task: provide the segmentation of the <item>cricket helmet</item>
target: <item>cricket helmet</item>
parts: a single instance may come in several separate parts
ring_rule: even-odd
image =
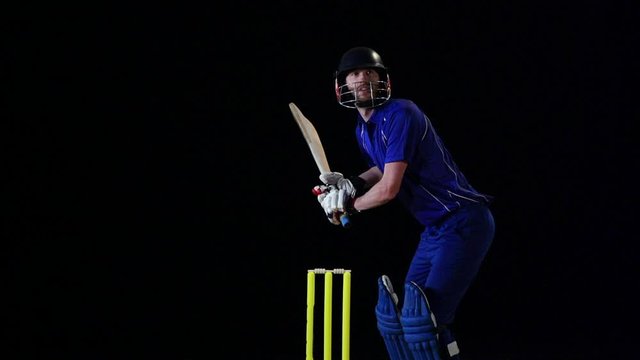
[[[368,47],[359,46],[350,49],[343,54],[340,60],[335,76],[335,90],[337,99],[340,104],[346,107],[352,108],[361,107],[375,107],[383,104],[389,99],[391,90],[388,69],[384,64],[380,55],[374,50]],[[371,94],[371,99],[363,102],[356,101],[354,91],[348,89],[346,82],[346,77],[350,71],[357,69],[373,69],[378,73],[380,80],[376,83],[369,82]]]

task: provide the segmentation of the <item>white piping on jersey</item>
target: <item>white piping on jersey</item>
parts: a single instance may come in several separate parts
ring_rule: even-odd
[[[373,155],[369,150],[367,146],[364,138],[364,134],[365,126],[362,126],[361,129],[360,138],[361,136],[361,142],[363,146],[363,147],[368,154],[373,158]]]
[[[421,141],[425,139],[429,129],[429,123],[427,119],[426,115],[424,115],[425,125],[425,130],[422,137],[421,136]]]
[[[430,191],[420,184],[419,183],[420,188],[424,190],[426,192],[442,206],[447,212],[451,212],[451,209],[443,202],[436,196],[430,192]],[[422,141],[426,138],[429,128],[429,123],[428,119],[426,115],[424,115],[425,126],[425,130],[421,138],[421,142]],[[444,154],[441,147],[439,142],[436,142],[440,151]],[[461,205],[456,200],[456,205]],[[452,170],[448,163],[447,167]],[[456,184],[457,182],[457,177],[456,179]],[[455,176],[455,171],[454,174]]]
[[[462,195],[452,192],[448,190],[449,195],[457,196],[458,197],[474,202],[478,203],[478,201],[474,199],[462,196]]]
[[[380,132],[383,140],[384,146],[385,144],[385,149],[388,148],[387,141],[388,143],[388,139],[382,128]],[[383,123],[387,121],[386,117],[383,117]]]
[[[439,138],[436,138],[436,143],[442,155],[442,158],[448,169],[453,173],[456,184],[459,189],[466,192],[470,192],[470,190],[462,188],[459,184],[457,174],[452,167],[446,160],[444,151]],[[418,184],[420,188],[426,192],[431,197],[439,203],[447,212],[451,212],[451,209],[441,200],[422,185]],[[369,150],[364,139],[364,131],[365,127],[361,127],[361,131],[360,135],[362,144],[365,150],[370,156],[374,156]],[[454,196],[477,203],[476,199],[469,198],[451,191],[447,190],[447,192],[450,196]],[[424,141],[429,130],[429,122],[425,113],[424,117],[425,125],[425,130],[420,141]],[[380,133],[386,149],[388,139],[381,128]],[[455,201],[456,205],[460,206],[460,202]],[[387,121],[386,117],[383,117],[383,122]],[[486,199],[485,195],[477,194],[481,196]]]
[[[418,184],[420,188],[424,190],[426,192],[434,199],[439,203],[449,212],[451,212],[451,208],[450,210],[449,207],[445,206],[447,205],[441,201],[440,200],[440,199],[430,192],[430,191],[420,184]],[[456,204],[459,206],[460,205],[456,200]]]
[[[469,190],[461,187],[459,183],[457,174],[452,167],[451,164],[446,161],[445,154],[443,147],[439,138],[436,138],[436,143],[438,148],[441,152],[443,163],[445,163],[447,167],[451,172],[454,176],[455,182],[458,189],[464,192],[472,192]],[[465,199],[476,202],[478,201],[471,199],[459,194],[452,192],[448,190],[449,195],[454,195],[459,197]],[[486,196],[476,193],[477,195],[481,196],[486,200],[487,200]],[[425,114],[425,121],[428,125],[428,120]]]

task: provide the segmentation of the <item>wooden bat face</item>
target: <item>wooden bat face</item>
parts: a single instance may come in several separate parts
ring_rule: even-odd
[[[297,106],[292,101],[289,105],[291,112],[299,127],[311,151],[312,155],[321,174],[331,172],[320,138],[313,124],[305,117]]]

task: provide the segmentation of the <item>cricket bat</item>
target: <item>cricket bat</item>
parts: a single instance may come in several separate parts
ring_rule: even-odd
[[[321,174],[331,172],[325,152],[317,131],[311,121],[304,116],[299,108],[292,102],[288,104],[291,112],[303,135],[303,136],[306,141],[317,166],[317,167]],[[350,227],[350,221],[347,213],[343,213],[340,218],[343,227]]]

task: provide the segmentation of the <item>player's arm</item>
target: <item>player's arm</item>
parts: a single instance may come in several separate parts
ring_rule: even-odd
[[[382,171],[378,168],[379,167],[374,166],[357,176],[364,180],[367,188],[370,188],[381,180],[383,175]]]
[[[356,198],[353,206],[357,211],[361,211],[377,207],[386,204],[396,197],[400,189],[403,176],[408,164],[403,161],[398,161],[385,164],[385,170],[383,174],[378,168],[372,168],[363,173],[359,176],[365,180],[369,184],[374,184],[368,191],[361,196]]]

